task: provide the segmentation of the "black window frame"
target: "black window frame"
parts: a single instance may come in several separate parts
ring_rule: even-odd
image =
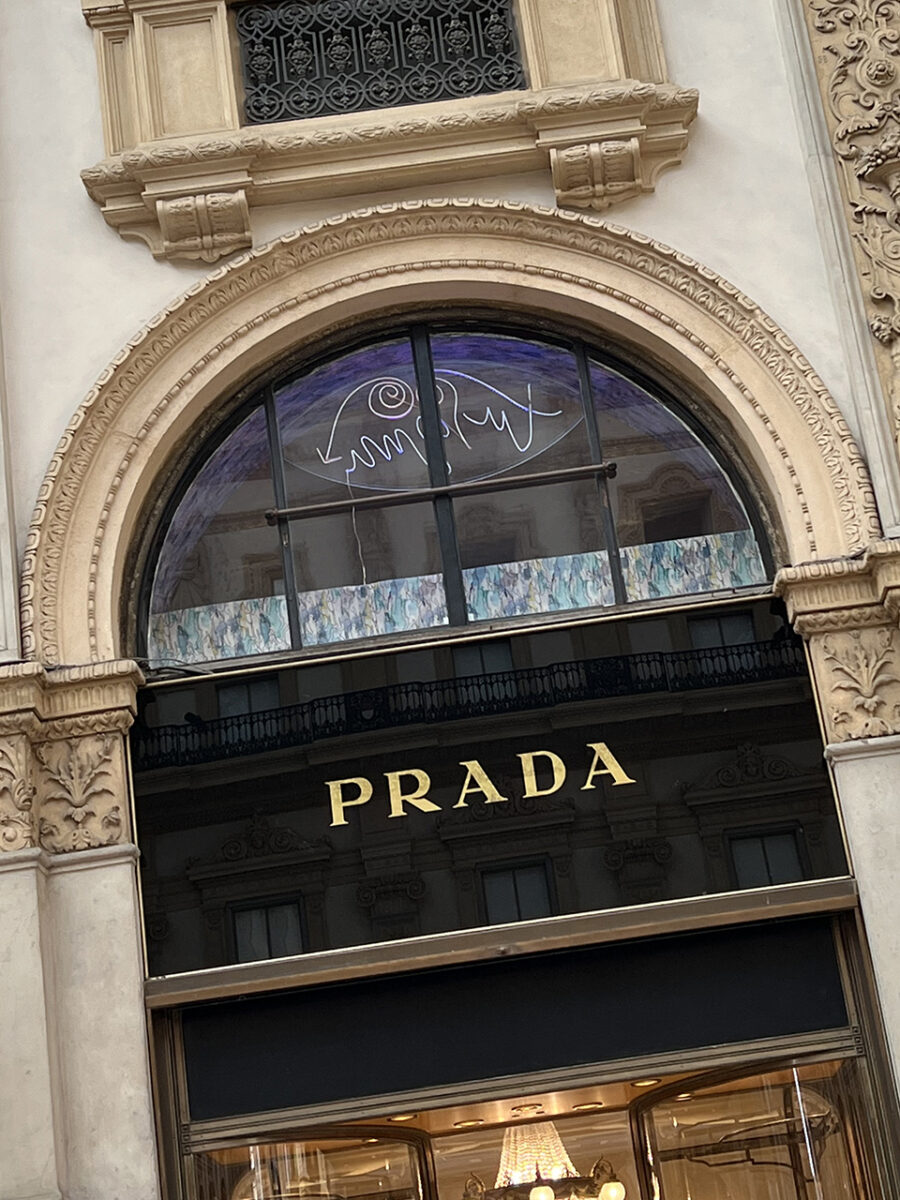
[[[515,858],[508,861],[496,860],[478,866],[478,897],[479,915],[485,929],[512,922],[491,922],[489,918],[488,905],[484,882],[486,875],[505,873],[513,873],[521,869],[539,867],[543,869],[547,889],[550,911],[538,918],[518,917],[514,923],[519,923],[532,920],[540,920],[559,915],[559,906],[556,885],[556,875],[552,859],[548,856],[539,855],[534,857]]]
[[[752,826],[728,831],[726,835],[728,858],[728,871],[735,889],[746,890],[752,887],[776,887],[785,885],[771,882],[755,885],[743,884],[739,882],[733,849],[735,842],[751,839],[764,839],[770,836],[781,836],[788,834],[793,836],[802,877],[795,882],[801,883],[809,880],[814,874],[810,865],[803,826],[795,822],[776,824],[769,824],[762,826]]]
[[[197,475],[239,425],[258,407],[266,411],[276,505],[263,513],[268,523],[277,527],[284,569],[285,598],[291,641],[291,647],[252,659],[292,657],[300,652],[326,653],[359,641],[353,638],[329,644],[302,643],[292,530],[294,521],[334,512],[431,502],[444,507],[445,514],[438,522],[439,547],[448,605],[448,621],[442,632],[462,632],[486,623],[468,616],[451,503],[455,495],[484,495],[594,477],[599,491],[603,532],[615,597],[613,605],[575,612],[601,611],[625,616],[654,602],[628,599],[608,481],[615,476],[615,464],[604,461],[590,382],[591,362],[604,366],[639,387],[686,426],[719,467],[744,510],[768,580],[776,570],[767,523],[761,515],[759,499],[707,427],[670,388],[629,359],[619,356],[611,346],[577,333],[558,331],[539,321],[502,320],[486,312],[484,320],[446,317],[372,325],[363,336],[339,341],[320,354],[292,358],[268,372],[262,381],[243,388],[238,405],[203,441],[203,450],[187,459],[142,551],[137,600],[132,610],[139,619],[134,634],[139,658],[146,662],[151,598],[156,569],[171,520]],[[289,383],[340,357],[392,338],[410,338],[422,406],[434,413],[425,437],[431,485],[427,488],[307,506],[288,507],[284,472],[274,395]],[[441,444],[429,337],[447,333],[473,332],[531,340],[566,350],[575,356],[591,462],[580,467],[527,475],[503,474],[472,483],[448,485]],[[422,636],[429,631],[419,629],[377,636],[378,641]],[[690,593],[672,599],[701,604],[711,593]],[[528,616],[566,617],[572,610]],[[232,660],[220,659],[206,669],[213,669]],[[446,565],[450,564],[452,577],[448,584]],[[436,460],[438,483],[431,473]],[[515,622],[528,617],[505,618]]]
[[[227,906],[228,927],[227,948],[231,965],[241,965],[250,963],[271,961],[274,956],[270,954],[259,959],[241,959],[238,955],[238,939],[236,921],[237,913],[262,910],[266,913],[267,929],[267,943],[271,941],[268,917],[269,909],[294,905],[298,912],[300,932],[300,949],[294,954],[306,954],[311,952],[306,917],[304,897],[299,891],[271,896],[256,896],[230,902]]]

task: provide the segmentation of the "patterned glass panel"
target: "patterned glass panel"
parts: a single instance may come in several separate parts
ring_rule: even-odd
[[[509,0],[421,0],[413,6],[406,0],[325,0],[303,3],[290,0],[248,3],[237,9],[236,26],[241,47],[247,123],[273,122],[427,102],[523,88],[525,83]]]

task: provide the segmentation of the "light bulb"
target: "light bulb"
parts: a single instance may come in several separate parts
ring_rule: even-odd
[[[542,1184],[532,1188],[529,1193],[529,1200],[556,1200],[554,1189],[546,1184]]]
[[[599,1196],[599,1200],[624,1200],[626,1193],[625,1186],[618,1179],[613,1179],[603,1184],[600,1190]]]

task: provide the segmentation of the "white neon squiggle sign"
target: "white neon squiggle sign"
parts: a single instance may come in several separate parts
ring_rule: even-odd
[[[427,463],[424,451],[424,431],[417,389],[403,379],[386,376],[372,378],[352,389],[341,402],[331,423],[325,447],[316,446],[315,451],[321,466],[338,468],[333,474],[311,471],[324,478],[349,482],[359,469],[372,472],[411,451],[423,464]],[[461,371],[442,369],[435,373],[441,432],[444,439],[457,438],[464,449],[474,452],[479,430],[491,430],[506,437],[517,454],[527,456],[534,446],[538,422],[563,417],[562,407],[551,411],[536,408],[532,401],[532,385],[526,385],[527,402],[523,403],[488,382]],[[361,397],[368,412],[377,419],[392,422],[407,421],[407,427],[397,426],[383,433],[364,432],[351,444],[341,446],[342,418],[350,403]],[[461,395],[455,380],[465,381],[485,390],[498,399],[485,401],[480,414],[461,411]],[[518,436],[511,422],[508,408],[498,408],[498,401],[525,416],[525,429]],[[556,443],[581,421],[581,414],[551,442],[533,452],[538,453]],[[370,480],[358,480],[361,486],[378,487]],[[307,464],[294,463],[303,469],[312,470]]]

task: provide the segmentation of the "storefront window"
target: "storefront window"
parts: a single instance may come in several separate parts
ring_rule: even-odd
[[[868,1197],[867,1122],[862,1105],[861,1066],[857,1059],[835,1059],[771,1069],[759,1074],[732,1071],[715,1079],[687,1073],[622,1081],[371,1118],[359,1126],[332,1127],[324,1136],[313,1129],[274,1141],[262,1140],[198,1152],[191,1163],[198,1194],[204,1200],[452,1200],[863,1200]]]
[[[169,520],[150,588],[147,651],[152,666],[176,666],[472,623],[738,589],[765,582],[766,570],[749,515],[733,484],[712,453],[671,406],[591,355],[585,345],[502,333],[418,328],[309,368],[258,394],[247,417],[212,452],[185,486]]]

